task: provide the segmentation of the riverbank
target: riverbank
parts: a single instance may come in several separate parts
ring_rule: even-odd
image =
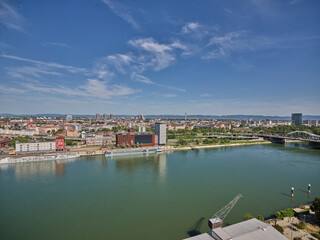
[[[271,142],[267,141],[254,141],[256,142],[234,143],[223,144],[207,145],[189,146],[183,147],[179,147],[167,146],[160,148],[164,151],[173,151],[190,150],[194,150],[210,148],[228,147],[243,146],[249,145],[266,144],[271,144]],[[100,150],[100,147],[92,147],[88,148],[72,148],[67,152],[63,152],[66,153],[70,153],[79,155],[79,157],[92,156],[102,155],[106,154],[104,150]],[[43,156],[47,154],[58,155],[62,153],[60,152],[58,153],[31,153],[20,155],[6,155],[0,156],[0,159],[7,158],[13,158],[32,157],[36,157]],[[150,148],[155,148],[153,147],[146,147],[147,149]],[[115,151],[120,149],[114,149]],[[129,150],[133,148],[128,148]]]
[[[249,142],[243,143],[231,143],[225,144],[207,145],[192,146],[182,147],[175,147],[169,148],[167,147],[163,150],[166,151],[185,150],[196,150],[210,148],[228,147],[241,146],[251,145],[266,144],[271,144],[271,142],[267,141],[258,141],[260,142],[255,142],[247,143]]]
[[[295,216],[289,217],[285,217],[281,219],[272,218],[265,221],[268,225],[274,226],[276,225],[282,228],[283,234],[289,239],[296,239],[296,238],[304,240],[308,240],[312,239],[317,240],[319,235],[320,227],[317,223],[316,217],[315,213],[310,210],[311,203],[307,204],[303,204],[298,207],[291,209],[295,212]]]

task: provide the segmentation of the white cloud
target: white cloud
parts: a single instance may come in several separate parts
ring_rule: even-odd
[[[225,57],[227,55],[225,51],[222,47],[218,47],[218,48],[212,50],[207,53],[203,56],[200,58],[205,59],[212,59]]]
[[[17,78],[21,78],[23,75],[21,74],[25,74],[30,75],[34,77],[40,77],[40,74],[52,75],[59,76],[61,75],[61,73],[54,71],[47,70],[46,68],[40,67],[29,67],[26,66],[22,67],[16,67],[8,68],[9,70],[8,74],[12,76]]]
[[[207,93],[204,93],[199,96],[201,97],[210,97],[211,95]]]
[[[163,88],[172,90],[181,92],[185,92],[187,90],[183,89],[174,87],[157,83],[142,75],[138,74],[134,72],[131,75],[131,77],[134,81],[141,82],[146,84],[153,85]]]
[[[0,23],[2,23],[5,27],[19,31],[23,31],[22,24],[23,20],[24,20],[22,16],[11,6],[4,1],[0,1]]]
[[[131,40],[128,43],[132,46],[138,49],[142,50],[146,52],[146,54],[142,55],[141,55],[137,58],[137,62],[141,65],[140,66],[142,72],[147,67],[153,67],[154,70],[157,71],[161,70],[167,67],[175,60],[175,56],[173,50],[174,47],[166,44],[162,44],[155,42],[153,38],[141,38],[143,39]]]
[[[60,42],[48,42],[46,43],[42,43],[40,44],[47,47],[52,46],[65,47],[69,47],[66,43]]]
[[[131,78],[138,82],[141,82],[147,84],[151,84],[156,85],[156,83],[152,81],[148,78],[144,76],[134,73],[132,73],[131,76]]]
[[[118,2],[113,1],[109,0],[102,0],[113,12],[131,25],[136,29],[140,29],[139,25],[138,24],[131,14],[132,11],[133,10],[128,7]]]
[[[125,73],[125,67],[129,66],[132,62],[134,62],[132,58],[128,55],[122,54],[117,54],[113,55],[110,55],[104,58],[104,59],[108,66],[111,66],[117,70],[118,72]]]
[[[35,85],[30,83],[22,84],[27,90],[40,92],[54,94],[59,94],[71,96],[76,96],[89,97],[94,98],[109,99],[115,96],[124,96],[132,94],[137,91],[123,85],[113,84],[108,84],[107,81],[102,81],[95,79],[88,79],[86,83],[77,87],[73,88],[69,88],[64,86],[44,86],[39,84]]]
[[[164,94],[161,96],[168,98],[176,97],[178,95],[174,94]]]
[[[279,42],[283,41],[283,40],[265,37],[263,36],[255,36],[251,35],[247,32],[243,31],[239,31],[235,32],[230,32],[223,35],[211,37],[208,44],[204,48],[208,51],[202,58],[206,59],[215,58],[220,58],[228,56],[232,51],[236,51],[247,50],[253,51],[264,48],[271,48],[280,47]]]
[[[5,86],[4,85],[0,85],[0,92],[4,93],[8,93],[19,94],[25,93],[25,90],[21,89],[14,88]]]
[[[63,69],[69,72],[74,73],[81,73],[86,72],[86,69],[84,68],[75,67],[66,65],[64,65],[52,62],[46,62],[35,60],[24,58],[19,57],[11,55],[1,54],[0,56],[6,58],[20,61],[27,62],[40,65],[45,66],[49,68],[54,68]]]
[[[182,33],[189,33],[196,30],[200,28],[200,24],[196,22],[192,22],[185,24],[182,28]]]
[[[241,32],[229,32],[222,36],[215,36],[211,38],[209,44],[207,45],[221,45],[223,46],[228,44],[234,41],[234,40],[239,38],[243,33]]]
[[[108,99],[115,96],[124,96],[132,94],[136,92],[136,91],[128,87],[121,85],[107,85],[107,81],[101,81],[94,79],[88,79],[88,83],[83,86],[79,89],[83,89],[86,93],[87,94],[92,97],[96,97]]]

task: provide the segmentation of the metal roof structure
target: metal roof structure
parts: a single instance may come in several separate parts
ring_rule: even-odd
[[[222,228],[216,228],[210,232],[198,235],[187,239],[188,240],[288,240],[287,238],[270,225],[269,225],[254,218],[246,221],[235,224]]]

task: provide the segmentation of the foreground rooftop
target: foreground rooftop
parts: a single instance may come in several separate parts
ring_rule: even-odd
[[[228,226],[223,228],[216,228],[210,232],[198,235],[187,239],[188,240],[287,240],[287,238],[270,225],[269,225],[254,218],[249,220]]]

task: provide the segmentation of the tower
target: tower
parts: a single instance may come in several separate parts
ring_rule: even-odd
[[[156,123],[155,124],[155,133],[158,137],[158,145],[166,145],[166,123],[158,122]]]
[[[292,125],[302,125],[302,113],[292,113],[291,119],[292,121]]]

